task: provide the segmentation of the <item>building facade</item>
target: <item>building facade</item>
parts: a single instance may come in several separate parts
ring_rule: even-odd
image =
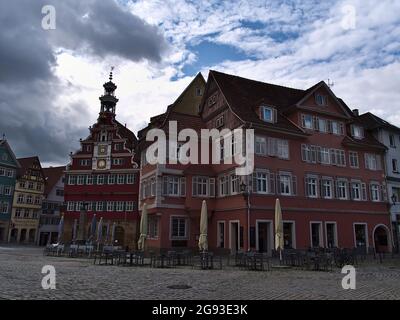
[[[16,180],[17,172],[20,166],[6,139],[0,141],[0,242],[6,242],[8,238],[9,227],[11,216],[12,205],[13,201],[15,184]]]
[[[390,207],[394,245],[399,252],[400,234],[400,157],[400,128],[399,128],[376,116],[370,113],[367,113],[360,116],[361,121],[366,125],[376,138],[378,140],[387,147],[387,151],[385,158],[386,177]]]
[[[35,244],[38,236],[39,216],[42,205],[43,196],[45,183],[45,179],[39,158],[35,156],[36,157],[23,158],[17,159],[21,166],[18,171],[14,195],[11,219],[8,241],[13,243],[30,244]]]
[[[44,193],[44,197],[40,214],[38,243],[41,247],[49,243],[57,243],[58,237],[58,228],[60,221],[61,213],[64,209],[64,191],[65,175],[64,177],[65,166],[58,167],[43,168],[46,181]]]
[[[152,118],[148,127],[139,133],[142,157],[141,178],[141,203],[147,202],[149,209],[149,233],[148,246],[154,248],[187,247],[196,248],[199,235],[200,208],[203,198],[207,201],[209,220],[208,238],[210,249],[241,250],[256,250],[270,253],[274,247],[274,209],[276,197],[280,199],[283,212],[285,248],[332,247],[357,247],[379,251],[392,251],[387,189],[383,161],[386,147],[375,138],[346,104],[332,92],[323,81],[305,90],[294,89],[251,80],[214,71],[210,71],[204,91],[196,89],[196,84],[191,84],[182,95],[201,91],[200,108],[192,95],[192,103],[181,104],[179,100],[169,107],[166,113]],[[166,131],[171,120],[178,120],[178,130],[185,128],[202,129],[254,129],[255,139],[244,143],[254,143],[255,167],[253,174],[246,176],[237,176],[234,171],[237,166],[223,161],[219,164],[201,165],[159,164],[150,166],[143,157],[149,145],[143,139],[150,128],[160,128]],[[238,152],[234,140],[231,146],[225,144],[224,139],[218,139],[217,150],[225,160]]]
[[[126,127],[116,120],[116,105],[118,101],[115,95],[116,86],[112,81],[112,74],[110,74],[110,81],[104,84],[104,94],[99,98],[101,103],[99,116],[96,123],[89,128],[90,132],[88,137],[80,141],[82,148],[71,155],[71,162],[67,167],[65,174],[64,200],[66,205],[64,240],[69,243],[72,239],[74,220],[79,221],[80,211],[84,203],[88,214],[87,225],[88,230],[94,214],[98,222],[103,217],[103,227],[115,224],[115,238],[117,244],[135,248],[137,237],[139,166],[135,151],[137,140],[135,134]]]

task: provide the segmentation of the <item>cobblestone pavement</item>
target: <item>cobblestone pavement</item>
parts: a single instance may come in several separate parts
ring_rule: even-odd
[[[331,272],[319,272],[290,269],[258,272],[233,269],[213,270],[193,270],[189,267],[176,269],[155,269],[143,267],[99,266],[86,259],[75,259],[63,257],[44,257],[40,248],[20,247],[0,247],[0,299],[193,299],[243,299],[247,300],[262,299],[400,299],[400,262],[395,260],[387,260],[381,265],[377,263],[370,263],[357,268],[357,284],[355,290],[342,290],[341,281],[343,276],[338,268]],[[44,265],[53,265],[56,270],[56,290],[44,290],[41,286],[42,275],[41,270]],[[169,289],[168,285],[190,285],[190,289]]]

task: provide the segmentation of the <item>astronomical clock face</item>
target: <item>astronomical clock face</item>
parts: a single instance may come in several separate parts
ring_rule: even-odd
[[[105,169],[106,167],[106,160],[102,159],[100,159],[97,161],[97,165],[98,169]]]

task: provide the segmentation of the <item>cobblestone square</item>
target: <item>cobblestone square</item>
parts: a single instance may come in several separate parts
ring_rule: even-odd
[[[360,299],[400,299],[400,264],[398,260],[386,259],[383,264],[373,262],[357,267],[356,290],[342,290],[341,281],[344,275],[336,268],[331,272],[320,272],[289,269],[260,272],[240,271],[232,267],[221,270],[198,270],[187,267],[168,269],[155,269],[147,267],[95,266],[91,260],[43,256],[41,248],[23,247],[0,247],[0,299],[127,299],[205,299],[209,300],[230,299],[242,299],[246,300],[265,299]],[[40,286],[43,276],[41,272],[43,265],[54,265],[56,272],[56,290],[45,290]],[[191,287],[187,289],[169,289],[170,285],[187,285]]]

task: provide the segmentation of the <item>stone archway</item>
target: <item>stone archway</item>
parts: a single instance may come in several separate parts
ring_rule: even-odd
[[[378,253],[392,252],[392,245],[391,241],[390,232],[387,226],[383,224],[378,224],[380,225],[376,225],[374,229],[372,234],[373,238],[375,251]]]

